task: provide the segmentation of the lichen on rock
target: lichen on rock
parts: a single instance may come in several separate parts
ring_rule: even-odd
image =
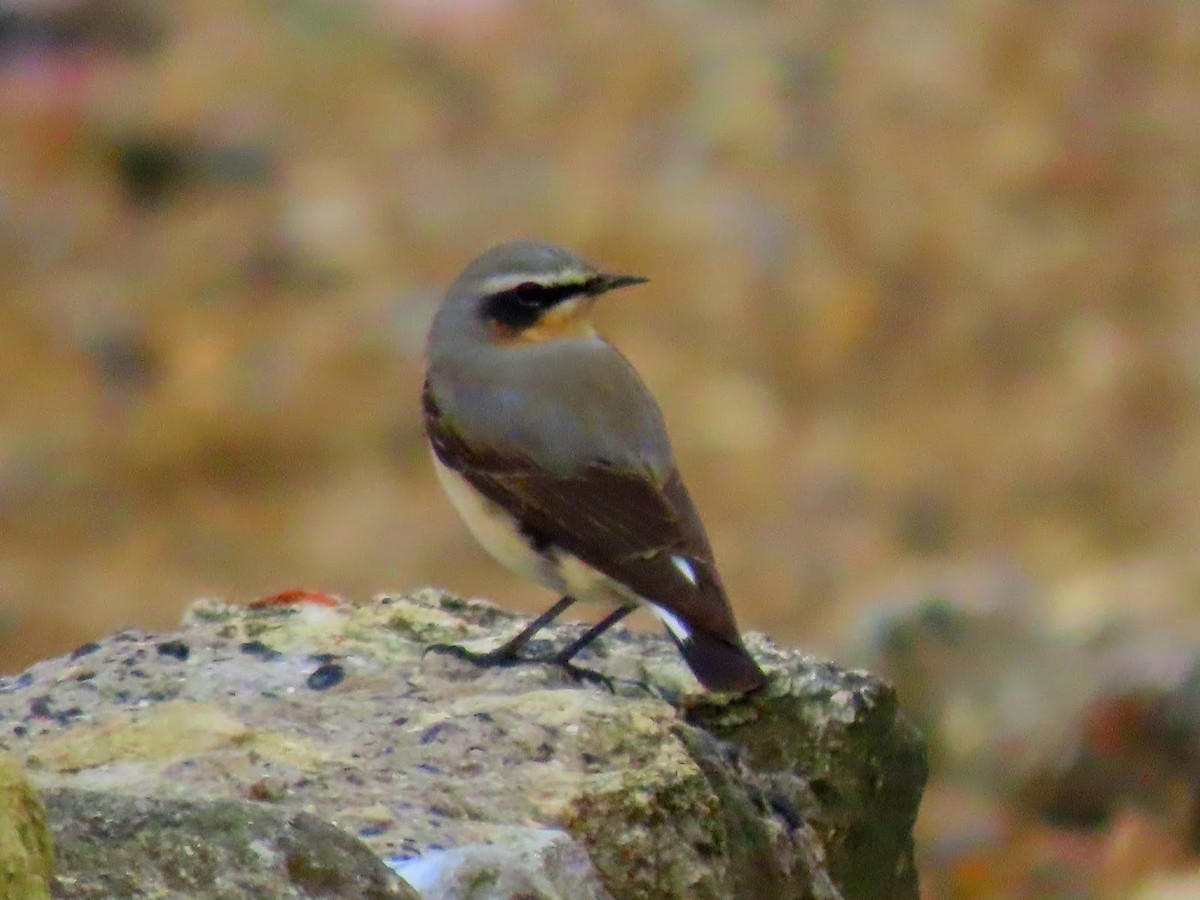
[[[402,871],[443,871],[480,880],[475,897],[499,897],[497,884],[538,883],[545,896],[579,897],[582,883],[598,898],[916,898],[910,834],[925,771],[921,739],[901,716],[890,688],[865,673],[848,672],[750,635],[747,640],[774,680],[760,696],[738,699],[701,693],[671,645],[659,637],[617,629],[582,660],[614,678],[614,691],[575,682],[555,668],[539,665],[481,670],[454,658],[424,652],[431,641],[499,641],[520,622],[494,606],[428,589],[358,605],[249,609],[209,601],[193,607],[182,630],[169,636],[120,632],[79,655],[38,663],[20,677],[0,680],[0,716],[20,725],[0,734],[0,745],[23,756],[40,787],[185,803],[216,797],[285,817],[311,811]],[[573,625],[548,629],[551,641],[568,639]],[[85,858],[67,855],[65,878]],[[575,861],[567,868],[548,865],[550,857]],[[68,756],[64,748],[81,744],[89,748]]]
[[[0,897],[26,898],[30,900],[41,900],[49,897],[49,886],[53,863],[53,852],[43,805],[18,761],[9,754],[0,752]]]

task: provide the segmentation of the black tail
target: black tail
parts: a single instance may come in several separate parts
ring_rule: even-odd
[[[672,634],[682,655],[699,682],[710,692],[749,693],[762,688],[768,679],[738,638],[735,644],[699,630],[693,630],[684,641],[680,641]]]

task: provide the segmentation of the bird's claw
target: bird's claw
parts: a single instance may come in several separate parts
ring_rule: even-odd
[[[423,650],[423,655],[431,653],[445,654],[470,663],[476,667],[483,668],[509,666],[530,661],[521,657],[504,647],[485,652],[475,652],[456,644],[436,643],[428,646]]]
[[[576,682],[585,682],[604,687],[611,693],[616,693],[613,679],[601,673],[575,665],[568,660],[562,660],[551,658],[542,661],[558,667],[566,674]]]
[[[614,683],[612,679],[598,672],[575,665],[569,660],[555,655],[528,657],[521,656],[503,646],[490,651],[483,652],[471,651],[457,644],[436,643],[426,647],[423,654],[436,653],[451,656],[469,663],[479,668],[504,667],[529,664],[541,664],[553,666],[560,669],[574,681],[590,683],[604,687],[611,693],[615,693]]]

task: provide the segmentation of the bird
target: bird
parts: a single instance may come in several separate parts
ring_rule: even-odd
[[[763,688],[767,677],[743,644],[705,529],[676,465],[660,408],[631,363],[595,331],[590,314],[601,295],[648,281],[640,276],[603,273],[563,247],[536,241],[497,244],[470,263],[452,283],[435,314],[428,336],[422,399],[423,421],[439,482],[471,533],[491,556],[517,574],[559,593],[560,599],[507,642],[490,652],[473,652],[452,644],[433,647],[481,666],[534,662],[554,663],[578,678],[597,674],[574,665],[574,656],[635,609],[646,607],[662,624],[700,684],[708,691],[747,694]],[[520,654],[534,635],[578,601],[607,603],[614,609],[562,649],[537,658]]]

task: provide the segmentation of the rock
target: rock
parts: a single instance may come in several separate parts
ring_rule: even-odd
[[[925,800],[922,871],[934,892],[966,870],[998,883],[1024,870],[1032,881],[1042,858],[1053,858],[1056,872],[1079,893],[1127,896],[1148,871],[1170,871],[1200,851],[1200,660],[1191,634],[1159,623],[1095,622],[1093,635],[1057,632],[1021,605],[982,605],[955,597],[940,597],[899,610],[880,624],[872,667],[893,680],[907,710],[923,728],[939,774],[938,788]],[[1005,895],[1021,892],[1006,882]]]
[[[1063,818],[1048,794],[1078,797],[1064,817],[1087,820],[1086,805],[1121,806],[1115,796],[1143,793],[1155,772],[1172,773],[1177,780],[1190,784],[1200,772],[1200,665],[1192,638],[1161,627],[1110,624],[1097,635],[1082,639],[1051,631],[1021,608],[981,609],[953,598],[940,597],[902,610],[881,621],[870,666],[894,682],[908,713],[919,723],[937,759],[942,776],[1026,798],[1039,794],[1038,816]]]
[[[549,829],[527,829],[527,834],[513,833],[503,844],[473,844],[442,851],[432,851],[412,859],[389,862],[395,871],[418,890],[423,900],[457,900],[468,897],[472,900],[504,900],[515,897],[535,897],[541,900],[611,900],[586,853],[565,832]]]
[[[182,800],[57,788],[46,793],[46,803],[58,851],[59,869],[53,896],[78,900],[108,900],[113,897],[170,896],[238,898],[345,898],[351,900],[410,900],[419,896],[358,839],[308,813],[286,811],[240,800]]]
[[[747,781],[761,783],[769,802],[787,818],[787,809],[800,813],[814,834],[830,872],[847,897],[875,897],[881,885],[888,885],[902,897],[910,888],[916,894],[916,873],[912,860],[912,826],[926,777],[925,747],[918,731],[900,713],[893,688],[863,672],[848,672],[810,661],[808,665],[785,670],[758,705],[754,719],[747,719],[743,707],[723,707],[702,696],[687,712],[688,722],[742,747],[747,755]]]
[[[1133,896],[1133,900],[1191,900],[1200,895],[1200,869],[1193,868],[1190,872],[1162,874],[1148,880]]]
[[[49,897],[49,881],[53,867],[53,853],[42,804],[29,782],[21,765],[10,754],[0,753],[0,897],[16,897],[38,900]]]
[[[255,802],[286,822],[303,810],[338,826],[421,881],[433,870],[446,878],[422,889],[449,897],[471,872],[538,886],[533,896],[652,898],[916,898],[911,829],[925,773],[922,741],[899,713],[892,690],[866,673],[848,673],[750,634],[748,644],[775,680],[761,696],[739,700],[702,693],[667,640],[618,629],[580,662],[612,677],[615,690],[573,682],[556,668],[538,665],[486,670],[425,649],[439,640],[493,645],[520,624],[498,608],[431,589],[357,606],[303,603],[250,609],[203,601],[192,608],[181,631],[167,636],[124,632],[0,682],[0,719],[13,723],[0,744],[23,755],[40,786],[194,803],[201,797]],[[570,625],[548,630],[548,640],[565,640],[578,630]],[[71,857],[94,867],[107,854]],[[56,829],[61,808],[54,802],[49,813]]]

